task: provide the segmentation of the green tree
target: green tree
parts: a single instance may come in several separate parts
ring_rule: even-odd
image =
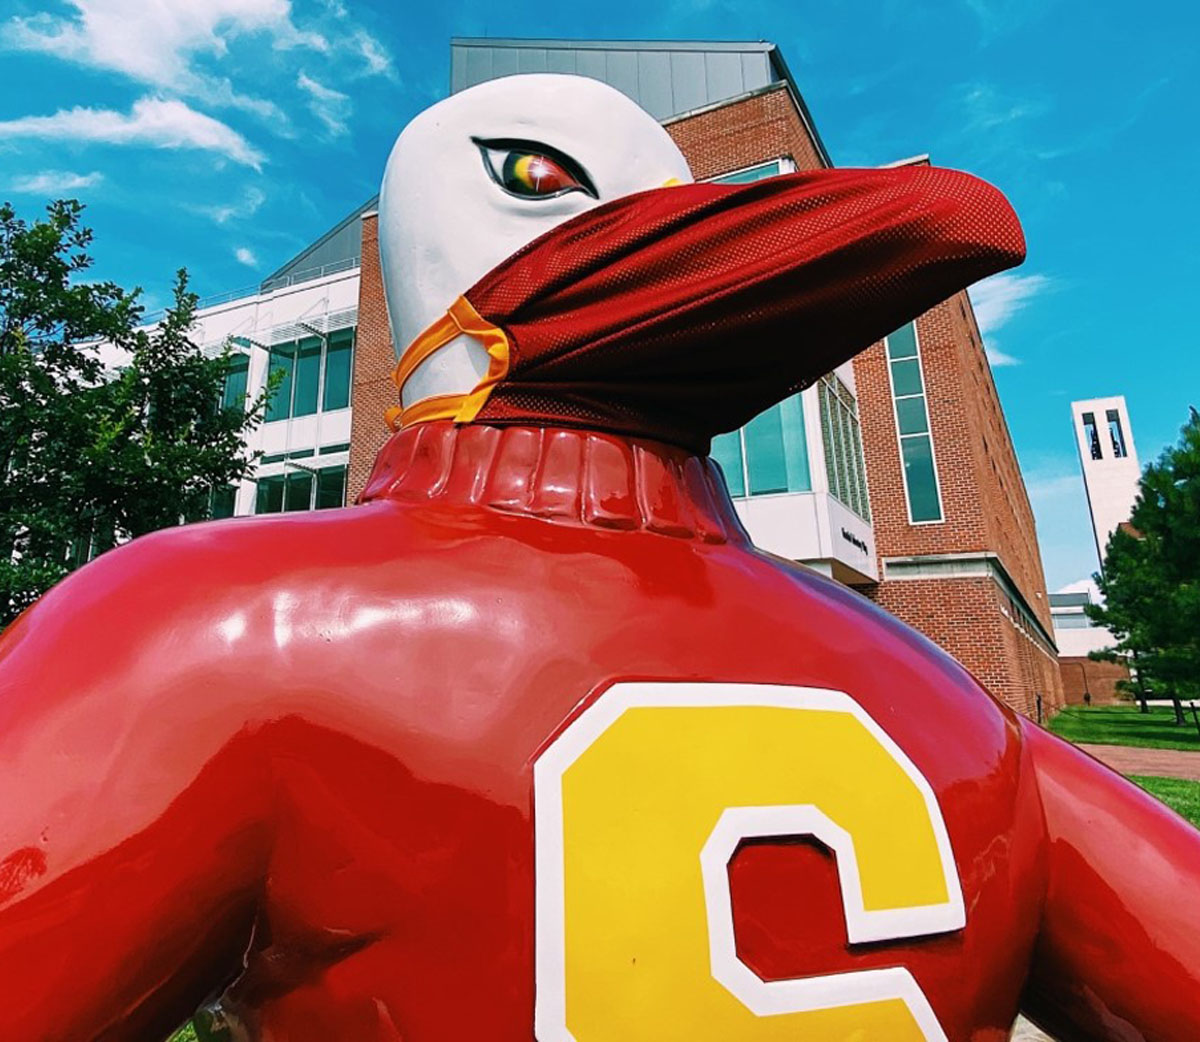
[[[1177,723],[1186,723],[1180,699],[1200,698],[1200,414],[1193,408],[1177,445],[1166,449],[1158,460],[1146,467],[1129,523],[1113,533],[1106,548],[1102,572],[1095,576],[1106,603],[1088,608],[1089,617],[1110,630],[1118,640],[1115,649],[1097,656],[1112,659],[1127,658],[1135,665],[1144,705],[1145,688],[1174,700]]]
[[[211,516],[213,492],[246,477],[254,463],[245,438],[264,416],[265,394],[247,405],[221,406],[229,349],[211,356],[189,338],[198,298],[188,290],[186,271],[176,273],[173,304],[158,323],[144,329],[140,290],[128,292],[111,282],[89,281],[91,232],[82,222],[83,206],[72,199],[48,204],[45,218],[26,223],[9,204],[0,205],[0,628],[68,572],[118,542],[160,528]]]

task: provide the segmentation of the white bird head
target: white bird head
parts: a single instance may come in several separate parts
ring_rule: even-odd
[[[399,353],[482,276],[513,253],[553,227],[589,209],[625,195],[692,178],[682,153],[655,119],[614,88],[593,79],[571,75],[531,74],[499,78],[460,92],[420,113],[401,132],[387,162],[379,203],[379,238],[385,291],[394,345]],[[460,336],[422,363],[404,387],[404,405],[435,394],[466,393],[487,371],[488,355],[474,340]]]

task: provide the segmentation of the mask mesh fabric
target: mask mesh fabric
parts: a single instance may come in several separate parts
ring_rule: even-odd
[[[746,185],[689,185],[637,194],[593,209],[541,236],[495,268],[465,294],[481,315],[507,332],[511,347],[509,371],[476,417],[480,422],[550,424],[585,427],[666,441],[703,453],[713,435],[735,429],[960,289],[1024,259],[1024,242],[1019,223],[999,190],[963,172],[917,166],[885,170],[835,170],[784,176]]]

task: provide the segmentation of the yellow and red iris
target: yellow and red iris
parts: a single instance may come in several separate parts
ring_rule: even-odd
[[[559,163],[546,155],[512,151],[507,154],[503,164],[500,177],[503,187],[514,194],[530,196],[544,196],[555,195],[575,189],[583,189],[583,185]]]

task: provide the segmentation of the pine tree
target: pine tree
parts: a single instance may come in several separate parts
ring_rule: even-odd
[[[213,492],[245,477],[254,463],[245,439],[264,414],[264,396],[244,407],[221,408],[221,401],[229,350],[211,356],[189,338],[198,298],[188,290],[186,271],[177,272],[172,305],[157,325],[143,329],[140,290],[129,292],[113,283],[87,281],[92,233],[82,222],[83,207],[73,199],[49,203],[45,218],[26,223],[9,204],[0,205],[0,628],[68,572],[118,542],[159,528],[210,516]]]
[[[1140,683],[1175,702],[1177,722],[1185,723],[1181,700],[1200,697],[1200,415],[1193,407],[1178,444],[1169,448],[1145,470],[1129,524],[1114,531],[1106,549],[1102,574],[1095,576],[1106,603],[1088,608],[1088,615],[1115,635],[1118,644],[1103,657],[1133,659]]]

